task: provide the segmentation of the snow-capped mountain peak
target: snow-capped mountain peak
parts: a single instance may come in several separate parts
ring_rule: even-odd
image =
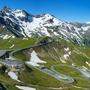
[[[82,43],[82,39],[83,39],[82,35],[89,29],[90,25],[77,23],[69,23],[56,18],[55,16],[48,14],[37,15],[33,15],[28,13],[24,10],[18,10],[20,9],[13,10],[9,8],[5,7],[4,6],[4,10],[3,8],[0,12],[0,26],[2,25],[8,29],[8,31],[9,31],[15,35],[19,37],[25,37],[29,36],[27,37],[38,36],[51,36],[49,37],[57,36],[63,38],[67,39],[65,40],[70,40],[74,41],[78,43]]]
[[[5,13],[10,13],[12,11],[9,7],[5,6],[1,11]]]
[[[22,10],[16,9],[18,10],[14,10],[13,13],[17,18],[20,17],[26,17],[27,14]]]

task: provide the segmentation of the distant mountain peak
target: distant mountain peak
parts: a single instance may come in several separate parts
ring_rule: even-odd
[[[16,17],[25,17],[29,15],[25,10],[23,10],[17,9],[12,12],[14,13]]]
[[[0,11],[7,13],[11,12],[11,8],[7,7],[9,6],[4,6],[2,10]]]

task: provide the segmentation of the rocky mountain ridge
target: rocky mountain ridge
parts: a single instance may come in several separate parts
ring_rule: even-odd
[[[82,41],[87,38],[90,35],[88,35],[90,31],[90,24],[84,23],[76,23],[66,22],[58,19],[54,16],[49,14],[35,15],[30,14],[24,10],[21,10],[17,9],[13,10],[7,7],[3,7],[5,8],[1,9],[0,14],[0,27],[5,29],[4,30],[1,30],[1,32],[0,36],[3,37],[8,34],[9,31],[9,36],[11,36],[15,35],[17,37],[30,37],[35,36],[33,37],[43,36],[47,36],[51,37],[55,36],[66,39],[66,40],[70,40],[79,44],[81,44],[85,41]]]

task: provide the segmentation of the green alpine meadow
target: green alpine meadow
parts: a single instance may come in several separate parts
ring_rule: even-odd
[[[0,6],[0,90],[90,90],[90,22],[85,22],[84,21],[88,19],[89,21],[90,17],[88,15],[86,19],[83,15],[86,16],[84,15],[90,14],[88,11],[87,6],[89,9],[90,3],[89,4],[87,0],[86,1],[76,0],[77,1],[72,0],[65,0],[65,2],[61,0],[57,1],[53,0],[51,4],[50,0],[46,1],[37,0],[39,1],[37,3],[31,0],[28,0],[28,2],[24,0],[20,1],[20,0],[16,1],[12,0],[11,2],[8,0],[6,1],[2,0]],[[86,13],[86,14],[81,12],[81,8],[82,8],[83,8],[83,12],[87,12]],[[58,3],[63,2],[64,8],[63,6],[63,9],[61,4]],[[61,15],[62,19],[62,21],[59,17],[57,17]],[[73,7],[73,1],[76,3]],[[29,1],[31,4],[31,6],[29,6]],[[77,8],[75,5],[78,3]],[[36,14],[32,14],[33,11]],[[80,8],[79,9],[79,5],[82,7]],[[61,7],[61,13],[60,10],[60,6]],[[62,10],[65,10],[65,12],[63,11]],[[64,19],[67,18],[66,20]]]

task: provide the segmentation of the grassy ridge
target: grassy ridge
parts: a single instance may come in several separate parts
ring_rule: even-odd
[[[37,39],[33,38],[28,38],[28,41],[27,39],[17,38],[11,38],[7,39],[4,39],[6,40],[0,39],[0,49],[10,49],[8,50],[13,49],[18,49],[27,47],[31,45],[35,44],[35,43]],[[15,46],[13,48],[9,48],[13,45]]]
[[[90,61],[86,56],[82,54],[82,53],[86,53],[86,54],[89,58],[90,53],[89,55],[89,50],[87,47],[84,51],[84,47],[79,47],[78,45],[74,45],[73,43],[65,41],[66,40],[61,39],[57,42],[55,41],[52,43],[44,46],[38,47],[33,48],[37,53],[40,58],[41,59],[47,62],[45,65],[46,67],[50,69],[52,65],[54,65],[63,64],[61,60],[61,59],[67,61],[66,62],[65,65],[72,65],[70,64],[74,63],[78,66],[86,66],[88,69],[88,67],[85,63],[86,61]],[[83,90],[79,88],[79,89],[75,87],[73,87],[73,85],[76,86],[74,85],[81,87],[85,87],[90,88],[90,81],[85,79],[85,78],[82,77],[80,73],[71,68],[63,66],[59,67],[61,66],[56,66],[55,68],[58,72],[71,76],[77,80],[77,82],[73,84],[71,84],[69,85],[56,80],[56,79],[50,76],[35,69],[31,67],[27,68],[29,67],[26,66],[25,70],[20,73],[19,76],[20,80],[24,82],[29,85],[31,84],[36,85],[38,85],[37,90],[45,90],[45,87],[53,87],[55,88],[60,87],[64,87],[68,88],[64,90]],[[31,45],[34,45],[37,41],[37,39],[29,38],[31,39],[25,40],[20,39],[14,38],[16,39],[10,39],[10,43],[8,40],[2,41],[1,41],[0,45],[4,45],[1,47],[0,48],[6,49],[10,49],[9,48],[12,44],[16,44],[15,45],[12,49],[18,49],[27,47]],[[24,62],[30,58],[26,55],[27,51],[31,50],[29,49],[27,50],[14,53],[14,56],[20,60]],[[64,49],[65,47],[69,47],[69,48],[72,53],[68,59],[66,60],[63,57],[64,53],[65,55]],[[14,90],[13,88],[15,88],[15,90],[16,90],[16,88],[15,87],[11,87],[15,84],[13,80],[12,79],[13,85],[9,87],[13,89],[10,90]],[[83,52],[81,53],[76,52],[74,51],[78,51],[77,50],[81,52]],[[8,79],[8,84],[11,84],[11,81],[10,83]],[[5,83],[4,81],[5,85],[7,85],[6,81]],[[60,59],[60,57],[61,57],[63,58]],[[46,90],[48,90],[47,88]],[[7,44],[4,44],[5,43]]]

